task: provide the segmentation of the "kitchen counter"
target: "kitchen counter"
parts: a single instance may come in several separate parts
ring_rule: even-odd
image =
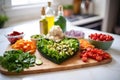
[[[96,16],[85,18],[81,18],[81,16],[80,16],[76,18],[79,20],[72,21],[71,24],[74,25],[82,25],[90,23],[104,19],[100,16]]]
[[[102,30],[102,26],[103,18],[101,16],[93,15],[82,15],[84,16],[80,15],[76,16],[78,15],[71,17],[73,18],[68,18],[68,19],[71,23],[72,25],[81,27],[90,28],[88,29]]]
[[[89,67],[84,68],[76,69],[61,71],[53,72],[43,73],[35,74],[25,75],[9,76],[4,75],[0,73],[0,80],[120,80],[120,48],[119,44],[120,40],[120,36],[119,35],[111,34],[109,34],[113,36],[115,40],[114,40],[113,44],[109,50],[105,50],[110,53],[113,59],[112,62],[107,64],[95,66]],[[33,20],[35,21],[31,21],[19,24],[8,28],[0,29],[0,55],[3,55],[4,51],[5,51],[9,44],[8,40],[5,38],[4,34],[9,33],[11,31],[15,30],[19,31],[23,31],[25,33],[25,37],[23,38],[28,39],[29,39],[29,37],[33,34],[39,34],[39,20]],[[79,30],[85,32],[85,38],[87,38],[89,34],[97,32],[100,32],[100,31],[93,30],[91,29],[83,28],[75,26],[71,26],[71,23],[68,22],[67,25],[67,30],[76,29],[74,30]],[[106,33],[104,32],[102,32],[102,33]]]

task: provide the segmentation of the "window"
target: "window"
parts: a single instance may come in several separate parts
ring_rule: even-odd
[[[57,1],[58,4],[58,1],[61,1],[59,0],[2,0],[4,4],[2,6],[5,12],[9,17],[9,23],[12,24],[10,23],[15,23],[21,21],[27,20],[36,19],[40,18],[40,10],[42,6],[47,7],[47,3],[48,1],[52,2],[52,5],[55,6],[56,9],[56,1]]]
[[[45,3],[49,1],[54,1],[52,0],[11,0],[11,5],[14,6],[29,5],[34,4]]]
[[[55,0],[3,0],[3,3],[6,3],[2,5],[4,9],[5,8],[9,8],[13,7],[11,8],[15,7],[28,6],[37,5],[41,5],[39,6],[43,5],[47,5],[47,3],[48,1],[53,2]]]

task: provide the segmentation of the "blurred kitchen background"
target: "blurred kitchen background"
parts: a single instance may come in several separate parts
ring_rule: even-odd
[[[64,15],[69,22],[73,25],[81,27],[89,28],[102,31],[109,32],[117,34],[120,34],[120,0],[0,0],[0,14],[4,14],[8,17],[8,21],[5,24],[3,28],[8,27],[14,25],[18,23],[24,22],[30,20],[40,19],[40,10],[42,6],[48,7],[47,6],[47,2],[50,1],[52,2],[52,7],[57,13],[57,8],[59,4],[63,5],[64,9]],[[55,14],[56,16],[56,13]]]

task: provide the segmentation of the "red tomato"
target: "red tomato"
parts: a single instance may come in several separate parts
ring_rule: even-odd
[[[80,54],[80,58],[81,57],[83,62],[87,62],[88,61],[88,57],[89,58],[99,61],[103,61],[102,60],[110,58],[110,55],[106,52],[101,49],[93,48],[85,50]]]
[[[97,41],[109,41],[113,40],[113,37],[109,35],[100,33],[101,34],[95,33],[88,36],[90,37],[90,38]]]
[[[87,55],[90,57],[94,56],[93,55],[93,53],[91,52],[87,52]]]
[[[102,57],[100,56],[96,56],[96,60],[98,61],[102,61]]]
[[[83,57],[87,57],[88,56],[86,52],[84,55],[83,53]]]
[[[87,62],[88,60],[88,58],[86,57],[82,57],[82,61],[84,62]]]
[[[110,55],[108,53],[104,53],[104,56],[103,54],[104,59],[110,58]]]
[[[95,54],[93,54],[91,58],[94,59],[95,59],[97,55]]]

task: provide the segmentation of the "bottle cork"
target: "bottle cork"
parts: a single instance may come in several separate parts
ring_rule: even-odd
[[[61,5],[58,6],[58,11],[63,11],[63,6]]]
[[[48,2],[48,7],[51,7],[51,2]]]
[[[42,7],[41,11],[41,15],[45,15],[45,7]]]

